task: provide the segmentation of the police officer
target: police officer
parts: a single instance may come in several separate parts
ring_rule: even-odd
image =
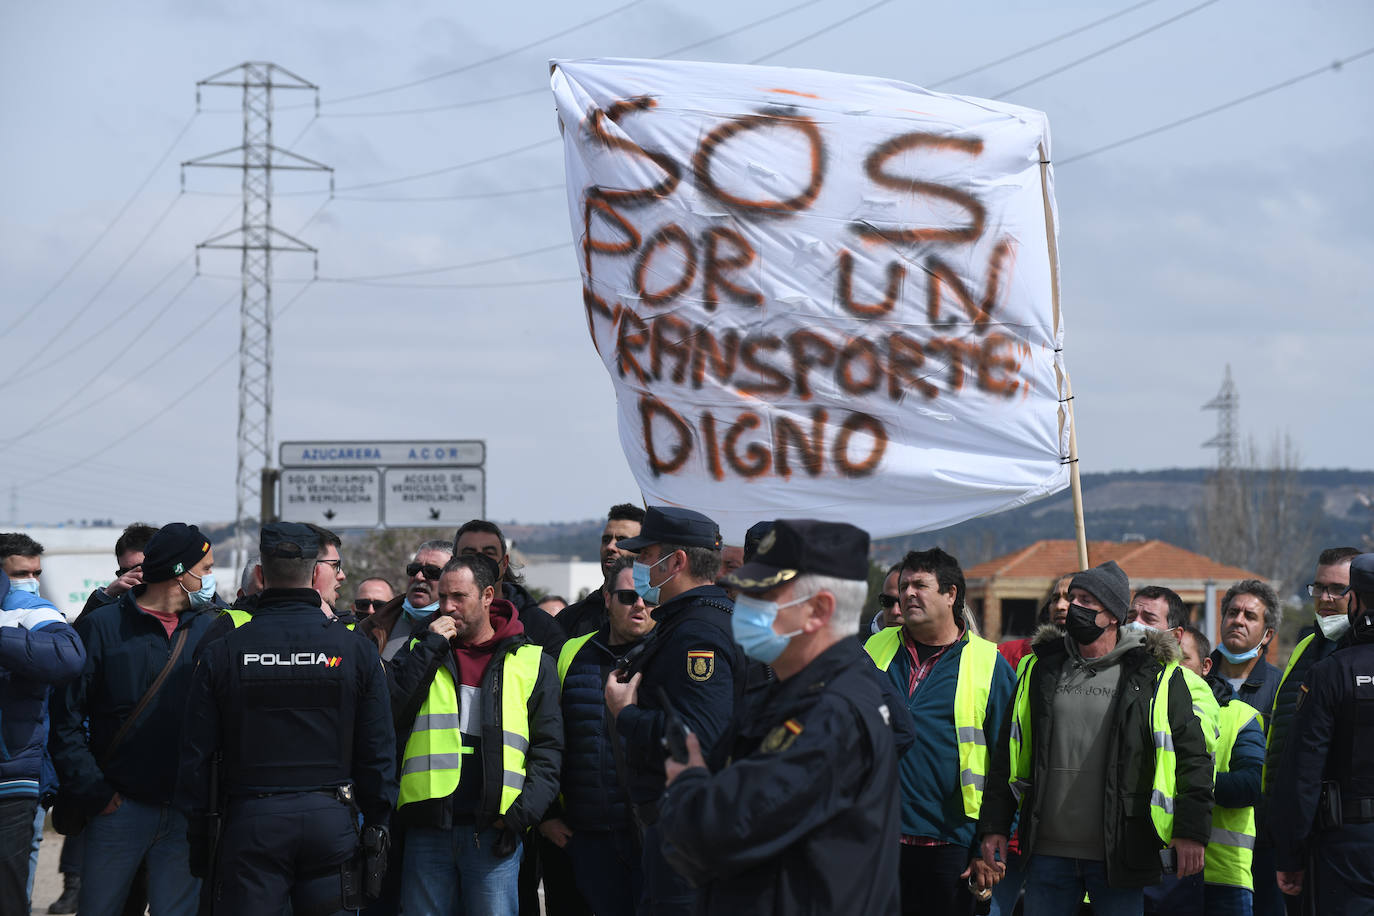
[[[1309,880],[1316,883],[1309,891],[1319,914],[1374,914],[1374,553],[1355,556],[1349,567],[1350,629],[1333,654],[1313,666],[1301,690],[1293,731],[1281,763],[1270,808],[1280,890],[1297,896]]]
[[[385,846],[385,826],[397,795],[394,735],[384,670],[371,645],[321,613],[320,595],[310,587],[321,548],[319,536],[304,524],[272,523],[262,528],[260,543],[264,588],[252,619],[206,647],[194,673],[182,747],[177,799],[191,820],[192,870],[201,875],[214,868],[211,904],[214,913],[277,913],[290,901],[296,913],[335,913],[358,907],[362,880],[356,860],[361,813],[363,845],[375,853]],[[214,854],[216,820],[222,816],[223,831]],[[371,869],[385,868],[372,855]]]
[[[851,524],[780,519],[762,542],[754,559],[720,580],[738,591],[733,619],[735,638],[752,659],[771,665],[779,682],[739,720],[733,762],[712,774],[693,735],[686,736],[687,762],[666,761],[668,785],[661,803],[661,824],[668,861],[700,887],[705,913],[894,913],[899,911],[899,860],[898,759],[890,724],[891,712],[869,659],[851,636],[867,592],[869,535]]]
[[[642,828],[644,886],[638,912],[646,915],[690,913],[697,893],[662,857],[658,803],[664,784],[664,708],[660,698],[665,693],[697,737],[713,765],[723,761],[725,735],[743,679],[744,661],[731,637],[731,600],[716,582],[722,544],[718,526],[706,516],[687,509],[651,506],[647,508],[639,537],[619,541],[619,549],[635,554],[634,587],[647,604],[659,604],[653,615],[656,627],[624,671],[607,679],[604,697],[625,750],[628,790],[636,820]]]

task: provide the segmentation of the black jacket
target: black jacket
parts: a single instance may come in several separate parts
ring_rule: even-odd
[[[1269,824],[1275,847],[1275,866],[1282,871],[1296,871],[1306,869],[1308,844],[1332,840],[1349,827],[1317,832],[1316,814],[1324,780],[1339,783],[1341,799],[1347,811],[1361,799],[1374,799],[1374,643],[1350,644],[1348,636],[1331,655],[1311,667],[1304,678],[1308,689],[1299,704],[1277,774],[1269,773],[1274,786],[1269,812]],[[1365,854],[1365,869],[1374,869],[1374,850]],[[1367,819],[1358,830],[1369,830]]]
[[[1336,651],[1337,643],[1326,638],[1320,629],[1315,629],[1312,637],[1295,660],[1290,658],[1291,667],[1276,692],[1272,709],[1259,711],[1266,714],[1266,750],[1264,774],[1264,792],[1266,797],[1274,792],[1276,775],[1287,744],[1301,689],[1316,663],[1326,658]],[[1266,825],[1266,833],[1273,836]]]
[[[607,609],[601,588],[591,591],[586,597],[563,609],[555,619],[568,638],[572,638],[597,631],[604,625]]]
[[[743,693],[744,656],[732,638],[731,624],[732,602],[723,589],[714,585],[695,587],[658,606],[652,613],[657,625],[643,641],[643,653],[631,668],[643,675],[637,691],[637,702],[622,709],[616,720],[617,731],[626,745],[629,791],[633,805],[656,802],[664,786],[664,716],[658,692],[662,688],[688,727],[697,735],[708,762],[715,766],[723,764],[726,751],[721,739],[727,736],[736,701]]]
[[[1111,739],[1107,754],[1103,812],[1108,885],[1120,888],[1144,887],[1158,883],[1162,874],[1159,853],[1162,846],[1150,814],[1155,758],[1150,708],[1157,680],[1166,663],[1177,660],[1180,648],[1169,632],[1147,630],[1144,645],[1127,650],[1121,658],[1119,690],[1110,712]],[[1009,747],[1012,717],[1023,692],[1027,691],[1031,720],[1032,764],[1031,779],[1019,806],[1022,856],[1033,855],[1043,813],[1038,806],[1038,789],[1045,784],[1050,763],[1053,702],[1061,671],[1071,660],[1062,630],[1051,625],[1040,628],[1032,645],[1037,660],[1029,675],[1018,679],[1015,698],[1008,711],[992,756],[977,831],[979,836],[994,834],[1009,835],[1018,807],[1009,782],[1010,766]],[[1208,843],[1213,803],[1213,765],[1182,669],[1175,669],[1168,688],[1168,714],[1176,759],[1177,782],[1174,800],[1174,836]]]
[[[500,582],[500,596],[509,602],[516,608],[526,636],[530,642],[541,647],[546,654],[556,660],[567,637],[557,622],[555,617],[540,607],[531,594],[520,584],[508,582]]]
[[[665,858],[702,889],[697,912],[729,914],[898,913],[900,819],[897,756],[886,703],[868,656],[850,639],[842,639],[790,679],[777,684],[747,722],[740,722],[735,760],[714,775],[704,768],[685,769],[665,792],[660,805]]]
[[[498,642],[480,685],[483,783],[475,822],[483,828],[501,816],[507,826],[519,833],[539,823],[557,794],[563,739],[557,671],[554,659],[542,651],[536,685],[527,704],[530,746],[526,754],[524,785],[521,794],[503,816],[499,810],[504,768],[502,759],[501,680],[505,657],[519,646],[533,642],[521,633]],[[416,640],[400,650],[386,668],[391,686],[392,712],[401,755],[416,716],[441,665],[447,668],[456,685],[461,682],[449,641],[427,629],[437,612],[416,629]],[[451,796],[409,804],[397,811],[397,820],[404,825],[448,829],[462,820],[467,812],[457,812]]]
[[[359,808],[369,823],[386,823],[397,796],[395,742],[385,672],[370,644],[321,612],[318,593],[308,589],[266,589],[250,621],[204,646],[193,677],[181,750],[178,803],[192,818],[206,812],[209,797],[208,762],[216,751],[222,752],[221,784],[228,797],[324,789],[352,783]]]
[[[628,799],[623,787],[623,774],[619,773],[604,695],[604,686],[619,657],[608,648],[609,633],[605,627],[584,644],[570,662],[562,683],[561,705],[565,736],[560,793],[564,818],[573,830],[619,830],[631,827]]]
[[[152,805],[171,803],[177,779],[177,758],[192,673],[194,649],[211,623],[212,613],[189,610],[181,614],[173,637],[169,638],[161,622],[140,610],[131,591],[117,601],[97,608],[74,625],[86,648],[86,663],[81,675],[51,696],[52,728],[49,747],[61,783],[91,815],[99,812],[115,793]],[[169,659],[174,637],[187,630],[187,643],[168,678],[108,761],[97,763],[111,741]]]

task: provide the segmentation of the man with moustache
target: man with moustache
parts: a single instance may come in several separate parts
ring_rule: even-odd
[[[595,632],[603,624],[607,606],[607,593],[611,586],[612,572],[621,559],[632,555],[619,548],[620,541],[639,536],[645,511],[638,506],[627,503],[612,506],[608,512],[607,519],[600,538],[599,559],[603,575],[603,585],[559,613],[556,620],[570,638]]]
[[[1240,700],[1258,710],[1267,711],[1272,708],[1281,675],[1279,669],[1265,660],[1264,655],[1276,634],[1282,618],[1282,611],[1275,590],[1260,579],[1238,581],[1227,590],[1222,602],[1221,642],[1211,654],[1212,673],[1228,682]]]
[[[359,624],[358,630],[372,638],[377,644],[383,661],[390,662],[421,626],[421,622],[438,610],[437,583],[443,567],[453,555],[453,543],[440,539],[424,541],[417,548],[405,570],[408,579],[405,593],[391,601]]]

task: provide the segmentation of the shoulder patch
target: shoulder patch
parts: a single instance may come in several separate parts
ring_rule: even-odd
[[[802,725],[794,719],[788,719],[768,733],[762,741],[760,748],[762,752],[780,752],[785,750],[793,744],[804,729]]]
[[[689,650],[687,654],[687,672],[690,678],[696,681],[703,682],[709,680],[714,673],[715,661],[715,650]]]

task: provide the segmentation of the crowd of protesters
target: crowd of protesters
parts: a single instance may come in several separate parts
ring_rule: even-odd
[[[361,913],[656,914],[707,912],[970,914],[1374,913],[1374,663],[1374,555],[1330,547],[1313,559],[1311,628],[1281,664],[1270,664],[1283,606],[1269,583],[1243,579],[1225,590],[1215,648],[1177,594],[1161,584],[1134,582],[1113,562],[1064,573],[1049,583],[1036,633],[997,644],[980,636],[959,560],[939,548],[909,552],[886,572],[868,604],[869,536],[850,524],[804,521],[760,522],[741,545],[725,545],[712,519],[688,509],[612,506],[600,542],[602,586],[576,601],[530,594],[499,525],[473,519],[449,538],[419,542],[395,574],[349,581],[342,538],[317,525],[269,524],[235,588],[215,581],[215,548],[194,524],[130,525],[114,544],[115,574],[70,622],[41,594],[43,546],[21,532],[0,537],[0,910],[26,913],[45,819],[63,834],[63,892],[49,913]]]

